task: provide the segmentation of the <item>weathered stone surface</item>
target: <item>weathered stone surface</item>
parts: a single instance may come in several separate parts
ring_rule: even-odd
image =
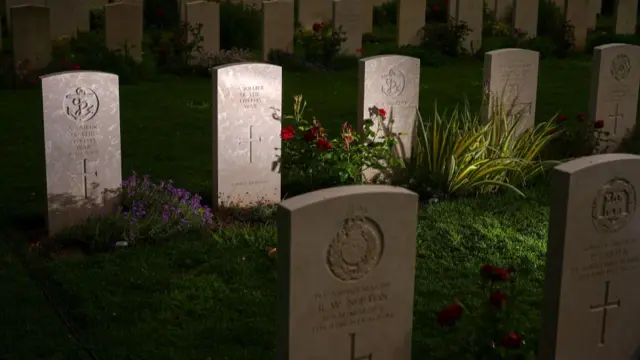
[[[277,358],[283,360],[348,359],[381,359],[410,360],[412,334],[418,195],[403,188],[375,185],[358,185],[325,189],[282,201],[277,217],[278,235],[278,331]]]
[[[185,4],[186,21],[192,26],[197,26],[201,23],[202,27],[200,34],[203,38],[201,44],[203,52],[207,54],[217,54],[220,49],[220,4],[215,2],[198,1],[196,2],[190,2]],[[191,35],[189,35],[191,40]]]
[[[113,51],[118,50],[123,50],[126,45],[130,55],[135,59],[140,60],[142,53],[143,23],[143,9],[142,5],[125,2],[126,3],[116,3],[105,5],[105,11],[106,43],[107,47]]]
[[[631,134],[637,122],[637,112],[640,77],[640,46],[624,44],[608,44],[594,48],[594,57],[592,65],[591,76],[590,108],[589,115],[592,122],[601,120],[605,123],[602,130],[610,134],[608,147],[607,151],[615,151],[622,140]]]
[[[52,57],[52,48],[50,32],[50,15],[49,8],[44,6],[28,5],[23,5],[10,8],[13,20],[12,25],[13,52],[14,58],[14,65],[18,72],[27,72],[39,70],[48,65]]]
[[[294,15],[295,9],[293,0],[273,0],[263,2],[262,6],[263,26],[263,41],[262,45],[263,61],[267,61],[270,50],[280,50],[289,53],[293,53],[295,28],[294,27]]]
[[[518,121],[517,134],[533,127],[535,122],[538,76],[539,53],[534,51],[521,49],[501,49],[485,53],[484,61],[484,87],[486,104],[484,118],[488,120],[492,113],[501,113],[496,108],[501,103],[506,114],[511,116],[512,121]]]
[[[362,21],[361,17],[362,5],[362,0],[333,0],[333,20],[335,29],[341,28],[345,33],[346,40],[341,45],[341,53],[347,55],[359,55],[362,47]]]
[[[249,206],[259,203],[279,203],[281,194],[281,180],[279,170],[275,165],[277,161],[281,144],[282,68],[278,66],[259,63],[243,63],[215,67],[213,73],[213,86],[216,90],[213,95],[213,184],[214,206],[221,205]]]
[[[116,192],[122,183],[121,164],[119,94],[118,76],[113,74],[87,71],[75,71],[53,74],[42,77],[43,110],[49,234],[53,235],[66,227],[80,223],[90,216],[113,210],[115,204]]]
[[[570,359],[599,360],[628,360],[637,358],[640,341],[640,323],[632,320],[640,317],[640,289],[635,285],[640,274],[640,221],[637,210],[637,192],[640,187],[640,156],[623,154],[607,154],[580,158],[556,167],[551,174],[551,207],[547,249],[545,301],[538,359],[543,360]]]
[[[299,4],[298,13],[299,17],[298,21],[303,27],[310,28],[315,23],[328,23],[332,18],[332,0],[299,0]]]
[[[421,40],[421,31],[424,26],[425,20],[426,2],[422,0],[398,0],[397,11],[398,11],[397,40],[397,46],[410,45],[418,45]]]

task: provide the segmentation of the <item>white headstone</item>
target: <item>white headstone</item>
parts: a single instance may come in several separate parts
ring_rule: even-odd
[[[539,57],[539,53],[534,51],[521,49],[501,49],[485,53],[484,62],[484,86],[486,106],[484,116],[486,120],[497,105],[496,101],[501,101],[506,114],[512,116],[514,120],[519,117],[519,124],[518,133],[533,127],[535,122]]]
[[[337,30],[339,26],[345,33],[346,40],[341,45],[341,53],[348,55],[358,55],[359,51],[362,47],[362,21],[361,17],[362,5],[362,0],[333,0],[333,16],[334,28]]]
[[[608,44],[594,48],[594,56],[591,73],[590,109],[589,114],[591,121],[604,120],[603,130],[610,133],[610,139],[614,141],[609,150],[615,150],[616,146],[624,137],[628,136],[637,123],[637,112],[640,77],[640,46],[624,44]]]
[[[278,214],[278,330],[277,359],[286,360],[338,359],[353,360],[410,360],[411,356],[418,200],[417,194],[402,188],[376,185],[356,185],[330,188],[301,195],[281,202]]]
[[[456,20],[458,23],[465,22],[469,29],[469,33],[462,42],[462,47],[467,51],[473,54],[477,52],[482,47],[482,33],[484,9],[484,2],[477,0],[457,0]]]
[[[540,348],[537,359],[544,360],[576,359],[587,360],[629,360],[638,358],[640,346],[640,322],[634,320],[640,318],[640,289],[636,284],[640,274],[640,220],[637,207],[637,192],[640,188],[640,156],[624,154],[607,154],[579,158],[556,167],[551,173],[551,207],[547,245],[546,280]]]
[[[66,227],[80,223],[90,216],[113,210],[117,198],[113,192],[122,185],[120,130],[119,93],[118,75],[88,71],[72,71],[42,76],[42,85],[45,152],[49,234],[53,235]]]
[[[396,152],[402,158],[407,159],[411,157],[412,146],[415,141],[416,121],[419,102],[420,72],[420,60],[416,58],[398,55],[382,55],[360,59],[359,70],[358,125],[358,130],[361,131],[365,119],[371,118],[370,109],[374,107],[385,109],[387,116],[384,126],[388,126],[393,121],[392,132],[401,134],[398,138],[399,142]],[[375,122],[372,131],[379,131],[380,136],[385,133],[381,130]],[[375,176],[375,172],[366,172],[365,177]]]
[[[515,5],[513,8],[513,25],[515,29],[518,29],[526,33],[527,37],[534,38],[537,36],[538,17],[538,12],[539,0],[515,0]]]
[[[614,3],[614,12],[615,34],[636,34],[638,15],[638,0],[616,0]]]
[[[213,75],[214,98],[213,99],[213,186],[214,206],[223,205],[248,206],[260,203],[279,203],[281,194],[281,180],[279,170],[276,166],[281,145],[282,69],[278,66],[260,63],[242,63],[225,65],[214,68]]]

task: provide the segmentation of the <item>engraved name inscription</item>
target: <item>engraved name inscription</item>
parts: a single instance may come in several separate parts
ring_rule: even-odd
[[[349,289],[337,291],[325,291],[314,294],[313,299],[315,303],[314,306],[319,316],[319,321],[312,325],[312,332],[317,333],[329,330],[341,329],[349,326],[373,323],[385,319],[389,319],[394,317],[393,312],[388,308],[387,303],[389,299],[390,282],[383,282],[375,284],[355,286]]]

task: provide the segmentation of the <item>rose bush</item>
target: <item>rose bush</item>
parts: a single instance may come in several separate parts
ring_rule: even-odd
[[[551,141],[551,151],[555,157],[567,159],[592,155],[598,153],[607,151],[612,145],[609,132],[604,130],[605,123],[604,120],[597,120],[592,123],[585,120],[586,115],[581,113],[571,117],[564,115],[560,115],[556,116],[555,121],[557,125],[557,129],[552,130],[557,136]]]
[[[460,300],[456,300],[451,304],[446,306],[436,314],[436,323],[443,328],[443,337],[453,336],[456,328],[461,327],[462,338],[467,339],[471,342],[470,346],[475,359],[480,360],[499,359],[503,360],[528,359],[533,357],[533,351],[527,345],[522,336],[516,329],[517,325],[513,312],[513,299],[508,295],[513,289],[516,271],[513,267],[503,268],[487,264],[483,266],[480,271],[485,298],[484,305],[475,313],[469,311]]]
[[[319,120],[308,121],[303,116],[306,105],[301,96],[295,96],[294,101],[293,115],[285,116],[285,120],[293,121],[293,125],[284,125],[281,132],[282,144],[281,154],[278,160],[282,171],[290,182],[300,187],[301,192],[339,185],[363,183],[362,171],[369,168],[383,170],[389,167],[402,167],[403,163],[393,155],[393,149],[397,142],[395,135],[382,135],[372,130],[374,123],[384,124],[387,120],[385,110],[376,108],[369,109],[371,118],[366,120],[360,132],[346,122],[342,124],[339,136],[331,137]],[[364,139],[377,139],[370,141]]]

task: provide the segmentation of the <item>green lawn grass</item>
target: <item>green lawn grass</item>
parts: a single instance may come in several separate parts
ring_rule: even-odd
[[[275,260],[267,255],[267,248],[276,244],[275,226],[268,223],[220,232],[211,238],[185,237],[160,246],[121,250],[115,254],[96,255],[83,259],[56,261],[37,268],[46,280],[37,283],[49,293],[68,318],[72,328],[100,359],[272,359],[275,345]],[[512,264],[520,269],[522,291],[518,293],[518,329],[531,344],[535,344],[538,329],[548,212],[544,185],[524,200],[508,196],[450,201],[421,208],[418,235],[414,339],[415,359],[473,359],[464,344],[463,334],[444,332],[435,323],[435,312],[457,296],[472,309],[481,301],[477,271],[484,262],[505,266]],[[123,176],[134,170],[157,179],[173,179],[178,186],[209,195],[211,176],[211,108],[189,107],[188,102],[211,102],[211,81],[199,79],[188,79],[121,87]],[[0,215],[29,230],[41,228],[45,206],[43,142],[40,92],[26,91],[0,92],[0,116],[3,128],[0,134],[2,168],[6,175],[0,178]],[[356,123],[357,72],[353,70],[337,73],[284,74],[284,113],[290,113],[293,94],[303,94],[309,102],[309,111],[333,131],[344,121]],[[540,65],[537,117],[545,120],[558,112],[569,115],[587,112],[590,58],[570,60],[543,60]],[[424,118],[431,115],[437,100],[439,110],[460,105],[466,95],[474,108],[479,106],[482,85],[482,62],[463,61],[438,68],[421,69],[420,107]],[[7,323],[18,335],[23,324],[17,314],[26,314],[35,306],[45,313],[34,324],[42,334],[51,332],[51,338],[13,336],[1,338],[0,346],[10,359],[57,358],[53,355],[40,357],[36,349],[43,343],[57,346],[50,354],[66,351],[68,341],[55,340],[57,335],[65,338],[64,330],[51,330],[58,322],[46,305],[14,301]],[[8,277],[0,279],[4,289],[25,289],[25,297],[36,298],[18,266],[2,268]],[[0,247],[0,254],[10,260],[10,254]],[[18,280],[22,285],[12,286]]]

